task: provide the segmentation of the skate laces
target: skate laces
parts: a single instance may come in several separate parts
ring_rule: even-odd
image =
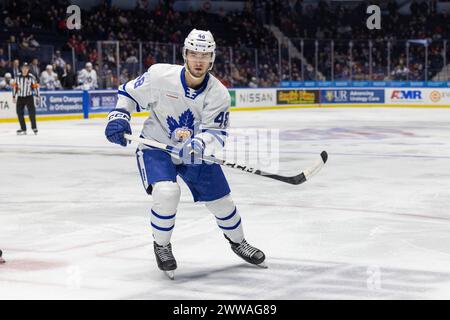
[[[166,245],[168,246],[161,246],[157,245],[156,248],[156,252],[158,256],[161,260],[163,262],[174,259],[173,256],[171,249],[171,244]]]
[[[243,255],[250,257],[254,256],[252,255],[259,251],[258,249],[254,247],[247,243],[245,239],[236,247],[236,250]]]

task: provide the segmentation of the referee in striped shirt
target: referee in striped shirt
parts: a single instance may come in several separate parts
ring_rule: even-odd
[[[36,124],[36,109],[35,107],[33,93],[39,98],[38,84],[35,76],[29,72],[29,65],[25,62],[21,68],[21,73],[16,77],[13,89],[13,100],[16,105],[18,118],[20,123],[20,130],[16,130],[18,135],[26,135],[27,130],[25,121],[24,116],[25,107],[27,107],[30,120],[33,132],[37,134],[38,132]]]

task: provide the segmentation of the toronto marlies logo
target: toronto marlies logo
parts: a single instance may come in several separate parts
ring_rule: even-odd
[[[100,106],[100,97],[92,97],[92,107],[95,108],[99,108]]]
[[[194,118],[193,114],[190,109],[185,110],[179,117],[178,122],[171,116],[167,116],[167,123],[169,127],[170,132],[169,133],[169,137],[173,140],[179,142],[184,141],[193,135],[194,131]]]

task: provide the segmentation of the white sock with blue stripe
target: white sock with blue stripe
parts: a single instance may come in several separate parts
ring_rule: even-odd
[[[177,183],[169,181],[164,181],[162,182],[158,182],[154,184],[152,194],[154,202],[151,211],[151,225],[153,232],[153,236],[157,244],[165,246],[170,243],[171,236],[175,225],[176,212],[180,197],[180,188]]]
[[[244,236],[241,218],[233,201],[230,194],[217,200],[213,201],[205,202],[206,206],[215,217],[218,225],[222,230],[225,235],[232,241],[236,243],[241,243],[244,238]]]

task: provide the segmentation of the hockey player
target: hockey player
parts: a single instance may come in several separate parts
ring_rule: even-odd
[[[12,78],[12,77],[11,73],[7,72],[8,73],[5,73],[4,77],[0,82],[0,90],[10,90],[13,88],[14,82]]]
[[[78,75],[78,81],[79,85],[78,88],[84,90],[93,90],[97,88],[98,86],[97,77],[97,73],[95,69],[94,70],[91,62],[87,62],[84,69],[81,70]]]
[[[109,141],[124,146],[128,145],[123,133],[131,134],[130,121],[131,112],[145,109],[150,111],[150,116],[145,122],[140,136],[179,148],[179,159],[174,159],[164,151],[140,145],[136,151],[138,167],[146,193],[152,194],[151,223],[154,240],[154,249],[158,267],[173,279],[173,272],[177,267],[170,241],[174,227],[178,204],[180,199],[180,188],[175,177],[180,176],[188,186],[195,201],[203,202],[216,219],[217,224],[221,228],[233,251],[240,257],[249,263],[264,267],[265,253],[246,242],[239,212],[232,199],[228,183],[219,165],[206,163],[201,160],[203,155],[213,155],[224,146],[229,120],[230,96],[227,90],[209,71],[213,68],[216,46],[211,32],[193,29],[185,40],[183,50],[184,66],[165,64],[153,64],[143,75],[119,87],[116,109],[109,113],[105,134]]]
[[[51,65],[46,65],[46,70],[41,73],[40,80],[40,84],[42,89],[46,89],[50,90],[61,89],[61,84],[59,80],[58,81],[58,76],[56,72],[53,71],[53,66]]]

